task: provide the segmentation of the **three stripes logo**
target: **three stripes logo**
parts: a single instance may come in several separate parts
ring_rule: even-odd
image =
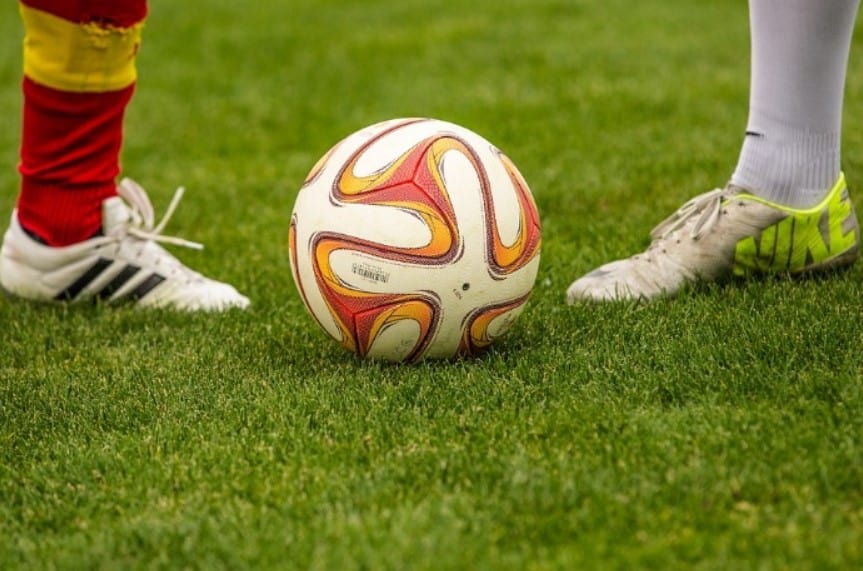
[[[134,302],[143,298],[167,278],[155,272],[147,276],[120,296],[114,297],[125,286],[139,274],[141,268],[132,264],[126,264],[100,289],[94,293],[94,298],[105,301],[109,300],[113,302],[123,300]],[[100,257],[96,262],[68,286],[55,296],[56,301],[73,301],[80,295],[82,291],[103,276],[115,263],[111,260]]]

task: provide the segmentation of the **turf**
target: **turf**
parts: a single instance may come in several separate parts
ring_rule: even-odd
[[[863,566],[863,267],[808,282],[781,278],[699,287],[670,302],[566,307],[562,295],[570,280],[600,263],[642,248],[652,225],[690,196],[724,183],[735,163],[747,115],[749,26],[744,2],[505,0],[463,3],[439,0],[242,2],[191,0],[153,3],[140,58],[140,84],[127,118],[124,170],[148,187],[160,211],[178,183],[189,190],[168,231],[208,244],[204,252],[177,252],[194,268],[234,283],[254,300],[250,312],[193,316],[100,307],[47,307],[0,299],[0,568],[570,569],[591,568],[845,569]],[[324,336],[306,313],[290,279],[285,240],[294,196],[313,162],[342,136],[373,122],[400,116],[433,116],[463,124],[495,142],[517,163],[533,189],[543,219],[543,261],[534,296],[513,332],[482,359],[397,367],[358,361]],[[0,212],[10,212],[15,198],[20,106],[20,26],[13,3],[4,3],[0,20]],[[863,35],[857,35],[848,76],[843,161],[850,182],[863,181]]]

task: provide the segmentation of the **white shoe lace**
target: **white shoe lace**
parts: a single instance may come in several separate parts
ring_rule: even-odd
[[[653,240],[664,239],[681,229],[693,218],[698,217],[691,229],[691,238],[696,239],[708,232],[714,227],[720,216],[722,202],[726,195],[726,189],[715,189],[697,196],[687,202],[674,213],[659,224],[652,230],[650,235]]]
[[[159,223],[155,225],[154,210],[145,190],[136,182],[128,178],[124,178],[117,187],[118,193],[131,207],[131,219],[125,229],[127,234],[143,240],[149,240],[199,250],[203,249],[203,244],[172,236],[162,235],[163,231],[177,207],[185,192],[183,187],[177,188],[167,209]]]

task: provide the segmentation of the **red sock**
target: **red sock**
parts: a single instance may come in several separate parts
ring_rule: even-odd
[[[134,62],[140,39],[140,28],[146,13],[146,0],[121,1],[117,0],[21,0],[20,7],[25,27],[23,96],[24,104],[20,165],[21,189],[17,204],[18,220],[24,228],[52,246],[63,246],[85,240],[97,234],[101,227],[101,206],[103,200],[116,194],[115,181],[120,169],[119,162],[125,109],[133,94],[136,78]]]

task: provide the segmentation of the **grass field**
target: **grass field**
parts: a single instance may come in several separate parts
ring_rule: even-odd
[[[205,242],[207,250],[176,252],[190,266],[235,284],[253,299],[251,311],[212,316],[95,307],[46,307],[0,299],[0,568],[562,569],[847,569],[863,567],[863,265],[832,278],[807,281],[777,279],[697,288],[670,302],[567,307],[562,299],[568,282],[598,264],[645,247],[650,228],[690,196],[724,183],[734,166],[746,120],[748,89],[748,19],[743,1],[507,0],[460,2],[439,0],[247,2],[190,0],[153,3],[139,62],[140,86],[127,117],[124,171],[148,187],[160,212],[178,184],[189,190],[167,233]],[[512,157],[532,186],[543,220],[543,261],[534,297],[512,333],[481,360],[402,367],[358,361],[327,338],[306,313],[291,281],[285,242],[293,198],[313,162],[339,138],[367,124],[398,116],[432,116],[463,124],[492,140]],[[14,2],[0,7],[0,212],[7,216],[15,202],[20,121],[20,27]],[[848,79],[842,159],[853,190],[863,183],[863,39],[857,33]]]

